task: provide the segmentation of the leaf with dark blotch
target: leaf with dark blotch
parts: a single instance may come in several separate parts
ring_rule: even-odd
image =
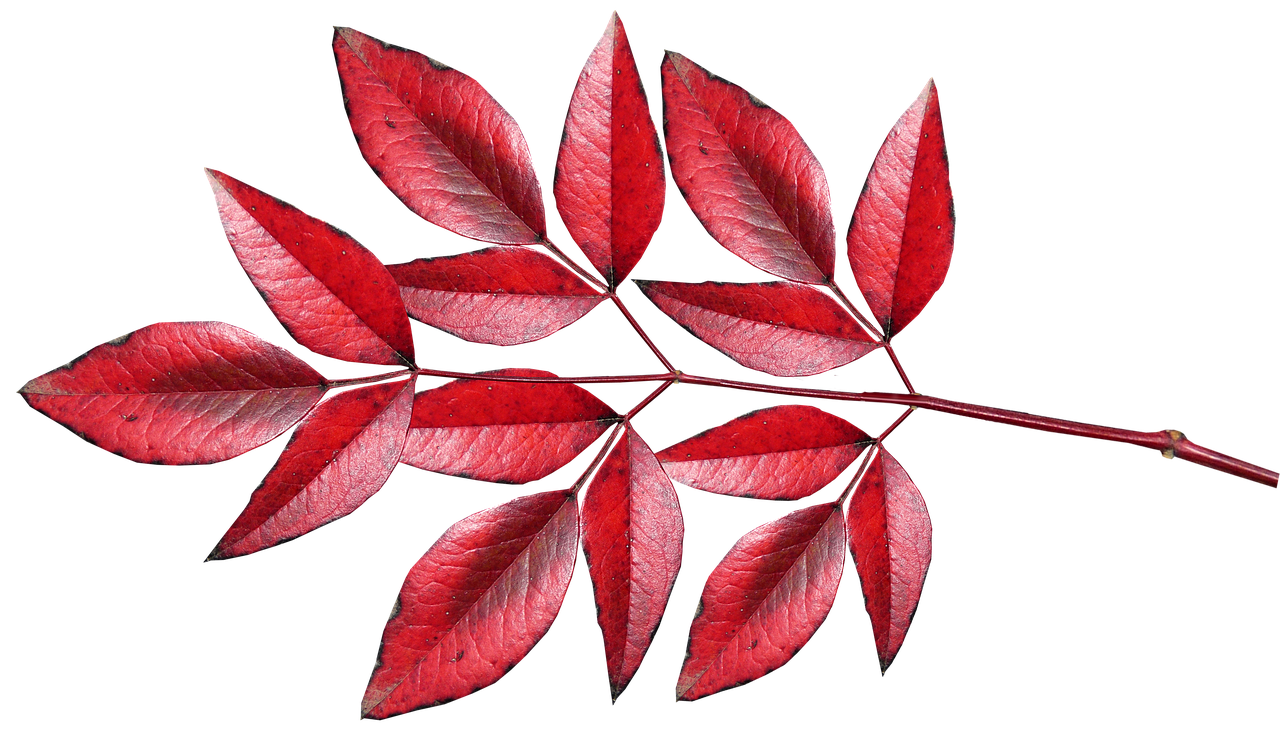
[[[847,421],[811,406],[785,405],[756,411],[704,432],[658,453],[657,458],[672,479],[696,488],[728,495],[774,500],[793,500],[811,495],[833,480],[872,442],[872,438]]]
[[[674,181],[696,216],[718,242],[756,267],[782,278],[811,284],[828,282],[834,271],[834,232],[827,181],[819,163],[789,120],[741,88],[713,74],[679,54],[668,52],[662,64],[665,139]]]
[[[709,576],[690,630],[688,649],[676,688],[678,700],[690,701],[753,681],[785,664],[805,645],[825,619],[832,606],[843,570],[845,535],[843,516],[837,504],[829,503],[802,509],[755,529],[741,538]]]
[[[856,206],[847,237],[849,257],[856,280],[873,313],[889,338],[907,326],[920,312],[943,283],[951,260],[954,236],[954,213],[948,163],[936,90],[932,79],[912,106],[900,118],[886,138],[874,162]]]
[[[849,502],[848,525],[849,544],[861,581],[867,611],[871,620],[882,672],[887,669],[900,649],[917,608],[931,559],[931,522],[922,496],[901,465],[882,447],[876,454]]]
[[[272,440],[305,415],[320,399],[328,381],[296,356],[236,327],[217,322],[157,323],[99,346],[66,365],[28,382],[19,392],[34,408],[93,444],[134,461],[170,465],[214,463],[236,456]]]
[[[817,374],[852,362],[878,347],[857,322],[830,297],[806,285],[784,282],[737,284],[709,282],[699,284],[635,281],[641,290],[661,310],[695,336],[744,366],[776,376],[801,376]]]
[[[661,220],[665,197],[665,178],[661,150],[639,74],[622,24],[616,12],[580,74],[570,104],[558,157],[553,190],[560,215],[573,238],[612,288],[622,282],[640,259]]]
[[[381,364],[411,365],[415,359],[411,331],[397,285],[377,258],[348,234],[240,181],[213,170],[205,170],[217,201],[225,233],[243,269],[268,305],[294,339],[316,353],[348,361]]]
[[[571,492],[549,492],[515,500],[475,514],[453,525],[409,571],[384,631],[375,667],[362,702],[362,717],[381,719],[459,699],[494,683],[525,657],[551,626],[560,608],[574,568],[579,530],[576,500]]]
[[[223,559],[252,553],[296,538],[352,512],[382,487],[398,461],[412,412],[413,388],[411,380],[373,385],[343,392],[322,403],[295,431],[282,455],[252,495],[249,503],[211,553],[209,559]]]
[[[636,673],[663,616],[670,593],[682,562],[683,520],[676,491],[646,443],[628,424],[618,443],[604,461],[588,489],[582,506],[583,548],[594,589],[599,622],[604,638],[606,661],[613,700],[617,699]]]
[[[399,285],[409,316],[469,341],[499,345],[521,344],[545,337],[576,321],[605,298],[558,262],[533,249],[520,247],[492,247],[469,253],[415,261],[386,267]]]
[[[501,244],[532,244],[545,236],[544,205],[528,147],[516,122],[477,81],[424,55],[383,42],[349,28],[335,28],[333,47],[348,117],[362,155],[382,181],[410,210],[427,220],[466,237]]]
[[[493,372],[504,375],[548,378],[547,383],[527,383],[487,380],[459,380],[416,394],[409,432],[401,457],[402,462],[431,471],[487,481],[523,483],[547,476],[574,458],[620,418],[609,406],[578,385],[555,382],[554,374],[532,369],[506,369]]]

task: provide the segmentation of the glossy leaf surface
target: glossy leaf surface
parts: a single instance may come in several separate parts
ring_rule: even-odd
[[[657,458],[672,479],[699,489],[736,496],[775,500],[792,500],[809,496],[830,482],[872,442],[872,438],[847,421],[810,406],[786,405],[756,411],[704,432],[658,453]]]
[[[213,463],[231,458],[272,440],[303,417],[323,395],[326,379],[294,355],[234,326],[218,322],[157,323],[101,345],[63,366],[30,381],[19,391],[28,404],[91,443],[132,461],[170,465]]]
[[[544,635],[559,611],[573,571],[578,543],[578,514],[575,497],[569,492],[551,492],[518,499],[473,515],[453,525],[410,570],[384,631],[378,657],[360,708],[364,717],[380,719],[449,702],[493,684],[521,660]]]
[[[604,297],[561,264],[534,249],[519,247],[493,247],[465,254],[427,259],[386,267],[399,285],[409,316],[469,341],[499,345],[519,344],[543,338],[576,321],[597,305]]]
[[[319,406],[295,431],[282,455],[252,495],[247,506],[213,550],[208,559],[223,559],[252,553],[295,538],[351,513],[382,487],[398,461],[408,427],[414,391],[411,382],[399,381],[342,391]]]
[[[604,638],[606,660],[612,695],[615,700],[629,684],[644,657],[661,620],[681,563],[684,527],[676,490],[647,445],[628,423],[620,439],[601,466],[588,489],[582,506],[583,548],[594,589],[599,622]]]
[[[866,607],[871,620],[882,672],[888,669],[900,649],[918,605],[923,585],[931,560],[931,521],[921,494],[900,464],[882,447],[875,455],[849,502],[848,523],[849,546],[856,563],[863,590]]]
[[[470,238],[501,244],[528,244],[538,242],[545,234],[544,205],[528,147],[516,122],[477,81],[422,54],[385,43],[349,28],[336,28],[332,43],[348,116],[360,151],[375,173],[408,208],[430,222]]]
[[[878,346],[846,311],[820,291],[805,285],[783,282],[740,284],[709,282],[699,284],[637,281],[637,285],[657,307],[695,336],[744,366],[776,376],[800,376],[817,374],[851,362],[873,350]]]
[[[547,476],[574,458],[621,417],[595,396],[576,385],[554,382],[554,374],[532,369],[506,369],[493,372],[515,376],[548,378],[548,383],[526,383],[486,380],[459,380],[416,394],[408,436],[401,457],[402,462],[427,470],[486,481],[524,483]]]
[[[414,361],[412,333],[395,283],[379,260],[349,235],[261,191],[217,171],[207,170],[227,238],[247,275],[284,327],[298,342],[317,353],[352,362],[406,365]]]
[[[579,76],[570,104],[558,157],[553,190],[558,210],[571,235],[612,289],[624,280],[640,259],[661,220],[665,196],[665,175],[656,130],[623,24],[615,13]]]
[[[789,120],[741,88],[713,74],[679,54],[668,52],[662,64],[665,139],[674,181],[696,216],[718,242],[756,267],[785,279],[812,284],[828,282],[834,271],[834,232],[827,181],[820,165]]]
[[[948,163],[936,90],[932,80],[893,127],[877,155],[857,204],[847,237],[850,262],[858,285],[887,338],[895,335],[916,317],[943,283],[950,263],[954,238],[954,213]]]
[[[740,539],[708,577],[689,635],[689,646],[676,688],[678,700],[690,701],[753,681],[787,663],[814,634],[832,607],[843,569],[845,534],[843,516],[837,504],[827,503],[800,510],[751,531]]]

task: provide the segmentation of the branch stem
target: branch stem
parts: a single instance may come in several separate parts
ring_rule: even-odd
[[[675,383],[674,379],[666,381],[656,389],[647,397],[629,411],[624,417],[624,421],[628,422],[662,394],[665,390]]]
[[[859,322],[875,337],[877,341],[887,341],[882,333],[875,324],[872,323],[861,314],[839,287],[833,279],[828,281],[826,285],[841,303],[855,318]]]
[[[664,383],[626,417],[632,417],[675,382],[802,397],[908,406],[1054,433],[1126,443],[1159,451],[1167,458],[1178,458],[1275,488],[1280,482],[1280,474],[1192,443],[1178,430],[1143,432],[1083,423],[1003,409],[959,402],[924,395],[869,392],[860,393],[779,386],[689,375],[673,371],[663,374],[550,378],[507,375],[499,373],[466,373],[425,369],[410,370],[406,369],[366,377],[331,381],[326,387],[333,388],[383,381],[406,375],[532,383],[554,382],[580,384],[601,383],[660,382]],[[906,418],[905,413],[882,437]]]
[[[616,293],[610,292],[609,296],[628,322],[666,369],[669,373],[674,373],[675,369],[650,338],[629,311]]]
[[[679,381],[692,384],[824,399],[904,405],[1022,427],[1063,434],[1126,443],[1160,451],[1165,457],[1182,459],[1272,487],[1277,487],[1280,475],[1275,472],[1196,445],[1176,430],[1142,432],[1089,424],[914,394],[870,393],[853,393],[777,386],[686,375],[681,375]]]
[[[576,273],[595,286],[605,293],[612,291],[606,284],[584,269],[566,255],[552,242],[547,238],[543,238],[540,244]]]

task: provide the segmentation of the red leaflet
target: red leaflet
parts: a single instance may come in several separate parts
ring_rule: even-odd
[[[741,88],[713,74],[679,54],[668,52],[662,65],[665,138],[674,181],[694,213],[718,242],[759,269],[787,279],[811,284],[828,282],[834,271],[834,233],[827,182],[820,164],[788,120]]]
[[[494,372],[514,376],[549,378],[547,384],[473,380],[460,380],[418,393],[414,401],[412,418],[401,461],[419,468],[467,478],[506,483],[524,483],[547,476],[571,460],[621,417],[587,390],[571,384],[555,383],[553,373],[527,369],[507,369]]]
[[[571,492],[551,492],[518,499],[472,515],[452,526],[410,570],[385,629],[376,664],[362,702],[362,716],[380,719],[452,701],[493,684],[520,661],[545,634],[559,611],[573,571],[578,541],[577,503]]]
[[[409,316],[469,341],[499,345],[519,344],[543,338],[576,321],[605,298],[559,263],[533,249],[518,247],[493,247],[465,254],[427,259],[386,267],[399,285]]]
[[[647,445],[628,423],[621,438],[595,476],[587,492],[582,509],[583,548],[595,592],[599,623],[602,630],[612,695],[615,701],[631,681],[648,649],[662,617],[682,560],[683,520],[675,489]]]
[[[354,511],[382,487],[399,459],[412,408],[413,390],[412,381],[398,381],[341,392],[320,405],[297,429],[277,462],[251,496],[249,503],[211,553],[209,559],[223,559],[248,554],[291,540]]]
[[[803,647],[826,618],[833,604],[843,569],[845,534],[843,516],[837,504],[827,503],[800,510],[751,531],[739,540],[709,576],[690,630],[688,650],[676,687],[678,700],[691,701],[755,680],[785,664]]]
[[[229,459],[270,441],[301,418],[322,396],[327,380],[294,355],[236,327],[217,322],[157,323],[99,346],[66,365],[28,382],[19,393],[35,408],[93,444],[134,461],[171,465],[211,463]]]
[[[225,233],[244,270],[278,319],[298,342],[318,353],[343,360],[379,364],[412,365],[414,354],[411,330],[395,283],[377,258],[347,234],[279,200],[220,172],[205,170],[215,194]]]
[[[853,361],[873,350],[878,346],[846,311],[827,295],[808,286],[784,282],[749,284],[732,284],[712,282],[697,284],[637,281],[640,288],[655,305],[692,334],[744,366],[776,376],[800,376],[817,374]]]
[[[665,196],[665,175],[656,130],[650,117],[648,103],[622,23],[615,13],[581,73],[570,103],[556,167],[554,187],[557,208],[569,232],[612,289],[626,277],[639,260],[661,220]]]
[[[516,122],[475,80],[424,55],[383,42],[348,28],[335,28],[333,47],[348,117],[362,155],[388,188],[412,211],[432,223],[473,239],[505,244],[528,244],[540,241],[545,233],[544,205],[528,147]]]
[[[942,284],[950,264],[954,234],[954,213],[948,163],[936,90],[932,79],[913,105],[901,117],[886,138],[874,162],[856,206],[847,237],[849,256],[860,289],[888,338],[901,331],[918,314]]]
[[[786,405],[756,411],[704,432],[658,453],[656,457],[671,478],[698,489],[736,496],[775,500],[795,500],[812,494],[837,477],[873,439],[845,420],[810,406]]]
[[[880,447],[849,502],[848,526],[849,544],[861,581],[867,610],[872,622],[882,673],[887,669],[899,651],[916,610],[931,559],[931,522],[921,494],[896,459]]]

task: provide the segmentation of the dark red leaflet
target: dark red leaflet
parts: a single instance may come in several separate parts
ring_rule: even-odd
[[[453,701],[494,683],[519,662],[546,633],[560,608],[575,565],[578,537],[578,514],[575,496],[569,492],[548,492],[515,500],[475,514],[453,525],[410,570],[384,631],[378,658],[362,702],[362,717],[380,719]]]
[[[671,478],[698,489],[736,496],[775,500],[792,500],[809,496],[830,482],[872,442],[872,438],[847,421],[811,406],[787,405],[758,410],[706,431],[660,452],[656,457]]]
[[[744,366],[776,376],[801,376],[817,374],[851,362],[879,347],[852,317],[832,299],[820,291],[805,285],[783,282],[740,284],[709,282],[698,284],[667,282],[635,281],[641,290],[661,310],[695,336]]]
[[[227,238],[248,277],[289,333],[300,343],[315,352],[346,361],[380,364],[412,365],[414,357],[412,334],[398,288],[377,257],[346,233],[240,181],[219,172],[206,169]]]
[[[613,289],[623,281],[640,259],[661,220],[665,197],[665,175],[657,133],[649,113],[648,103],[623,25],[616,12],[581,72],[570,103],[558,156],[553,189],[558,210],[570,234]]]
[[[558,262],[533,249],[521,247],[492,247],[469,253],[415,261],[386,267],[398,284],[407,310],[411,317],[469,341],[500,345],[520,344],[545,337],[576,321],[605,298]]]
[[[662,65],[665,138],[674,181],[697,217],[718,242],[750,263],[767,272],[794,281],[814,284],[827,283],[834,273],[834,232],[827,181],[819,163],[790,121],[741,88],[713,74],[679,54],[668,51]]]
[[[223,559],[252,553],[295,538],[351,513],[382,487],[398,461],[410,419],[413,396],[412,380],[402,380],[343,391],[321,404],[296,430],[281,456],[252,495],[247,506],[213,550],[208,559]]]
[[[709,576],[689,636],[689,645],[676,687],[677,700],[690,701],[748,683],[784,665],[803,647],[826,618],[832,606],[843,570],[845,535],[843,516],[837,504],[827,503],[799,510],[753,530],[741,538]]]
[[[599,624],[602,630],[612,696],[615,701],[635,675],[661,620],[681,563],[684,525],[676,491],[647,445],[628,423],[622,437],[601,466],[588,489],[582,507],[582,543],[595,594]]]
[[[521,484],[547,476],[574,458],[621,417],[595,396],[576,385],[554,382],[556,376],[545,371],[517,368],[494,371],[505,375],[549,378],[547,383],[522,383],[502,381],[459,380],[416,394],[411,423],[400,461],[427,470],[486,481]]]
[[[931,521],[921,494],[897,460],[881,447],[875,455],[849,502],[848,523],[849,546],[861,581],[866,607],[872,623],[882,673],[889,667],[901,647],[916,610],[931,559]]]
[[[30,405],[93,444],[134,461],[168,465],[203,464],[229,459],[268,442],[303,417],[322,396],[328,381],[296,356],[236,327],[215,321],[153,324],[92,349],[72,362],[28,382],[19,392]]]
[[[954,234],[954,213],[947,158],[936,89],[932,79],[891,130],[878,153],[859,198],[847,236],[850,262],[858,285],[887,338],[899,332],[918,315],[944,281],[952,257]]]
[[[336,28],[333,47],[348,117],[361,153],[380,179],[409,209],[430,222],[467,237],[500,244],[532,244],[545,236],[545,218],[541,192],[526,142],[515,120],[473,79],[419,53],[391,45],[349,28]]]

